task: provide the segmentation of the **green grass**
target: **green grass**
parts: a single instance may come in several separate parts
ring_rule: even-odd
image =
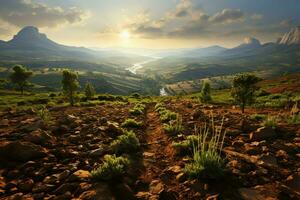
[[[143,125],[142,122],[137,122],[135,119],[129,118],[130,119],[126,119],[121,125],[122,127],[133,128],[138,128],[142,126]]]
[[[111,143],[110,146],[115,153],[117,154],[126,153],[130,153],[135,152],[139,149],[140,145],[139,141],[134,132],[130,131],[125,131],[123,135],[118,136],[118,138]]]
[[[294,114],[292,114],[286,118],[286,120],[288,124],[295,125],[300,124],[300,114],[292,113]]]
[[[263,114],[254,114],[250,116],[250,119],[257,120],[255,121],[260,121],[265,120],[267,116]]]
[[[188,135],[186,139],[180,142],[173,142],[172,145],[175,150],[177,154],[182,155],[192,155],[194,146],[198,146],[199,137],[196,135]]]
[[[164,125],[164,129],[167,133],[172,135],[176,135],[182,132],[183,130],[182,122],[182,118],[178,116],[177,115],[176,120],[173,120],[169,122],[170,123]]]
[[[137,103],[129,112],[134,115],[142,115],[144,112],[146,106],[145,105],[141,103]]]
[[[225,135],[226,134],[221,132],[222,128],[217,129],[214,125],[213,118],[212,120],[212,126],[211,130],[206,126],[199,131],[198,136],[198,140],[197,144],[193,144],[193,161],[185,166],[184,170],[189,176],[189,177],[198,179],[203,178],[216,179],[222,176],[224,171],[224,161],[221,157],[221,149],[222,151]]]
[[[274,116],[270,116],[266,117],[262,123],[260,124],[265,127],[269,127],[275,129],[277,127],[278,121],[278,117]]]
[[[52,118],[51,114],[48,109],[44,106],[43,106],[39,109],[38,109],[35,111],[36,113],[43,122],[47,124],[51,124],[52,122]]]
[[[104,162],[96,169],[92,171],[91,172],[93,178],[97,180],[103,180],[105,181],[117,179],[121,179],[123,175],[124,175],[129,164],[130,163],[128,159],[123,157],[116,157],[116,155],[105,155],[104,160]]]

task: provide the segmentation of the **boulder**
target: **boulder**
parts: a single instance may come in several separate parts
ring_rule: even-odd
[[[251,133],[250,134],[249,139],[250,137],[250,140],[254,141],[258,141],[263,140],[275,138],[277,136],[276,133],[274,129],[270,127],[263,127],[259,128],[255,131]]]
[[[23,138],[27,141],[30,142],[31,142],[35,144],[43,145],[47,143],[48,142],[52,141],[54,138],[45,131],[41,130],[42,129],[37,129],[37,130],[32,132]]]
[[[92,188],[94,189],[88,190],[86,191],[81,194],[78,199],[83,200],[96,200],[94,199],[101,200],[110,200],[115,199],[110,190],[108,185],[104,183],[98,183]]]
[[[90,172],[88,171],[83,170],[79,170],[73,173],[73,174],[69,176],[68,181],[71,182],[81,181],[82,182],[90,180],[92,176]]]
[[[23,142],[15,141],[13,142],[5,142],[0,144],[0,160],[5,160],[16,161],[25,162],[27,161],[45,157],[47,154],[47,150],[38,145],[33,144],[29,142]]]

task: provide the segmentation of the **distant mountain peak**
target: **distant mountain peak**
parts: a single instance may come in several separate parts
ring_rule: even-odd
[[[38,29],[37,27],[31,26],[27,26],[25,27],[18,32],[17,35],[14,36],[13,40],[20,40],[18,39],[22,40],[26,39],[30,40],[35,39],[45,39],[47,38],[45,34],[41,34]]]
[[[284,35],[279,42],[279,44],[288,45],[299,45],[300,43],[300,26],[295,26],[297,27],[294,27],[288,32],[284,34]]]
[[[261,45],[260,41],[258,39],[251,37],[246,37],[244,40],[244,44],[250,45],[249,44]]]

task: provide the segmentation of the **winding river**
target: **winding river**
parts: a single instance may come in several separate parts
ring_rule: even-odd
[[[137,71],[142,68],[143,68],[145,64],[147,64],[151,62],[153,62],[157,60],[161,59],[161,57],[151,57],[151,58],[142,62],[137,63],[132,65],[131,67],[125,69],[127,70],[134,74],[137,74]],[[160,89],[160,96],[168,96],[168,93],[166,92],[164,87]]]

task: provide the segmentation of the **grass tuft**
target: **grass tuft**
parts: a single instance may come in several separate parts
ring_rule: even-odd
[[[96,169],[92,171],[91,172],[92,175],[94,179],[99,180],[109,180],[118,179],[122,177],[125,173],[125,171],[129,164],[129,160],[127,158],[121,157],[116,157],[116,155],[105,155],[104,157],[104,161],[102,165]]]
[[[139,149],[140,145],[139,141],[134,132],[130,131],[124,131],[126,132],[122,135],[118,136],[118,138],[111,143],[110,146],[112,149],[116,154],[127,153],[135,152]]]
[[[212,128],[210,129],[206,126],[200,129],[199,133],[196,129],[196,133],[198,133],[198,140],[197,144],[193,144],[193,161],[185,166],[185,172],[192,178],[203,178],[203,177],[212,179],[216,179],[222,176],[224,172],[223,170],[224,166],[224,161],[221,157],[221,149],[222,151],[225,136],[226,132],[222,134],[222,128],[215,128],[213,118],[212,121]]]
[[[127,119],[120,125],[123,127],[138,128],[142,126],[142,122],[138,122],[134,119],[130,118],[128,119]]]

